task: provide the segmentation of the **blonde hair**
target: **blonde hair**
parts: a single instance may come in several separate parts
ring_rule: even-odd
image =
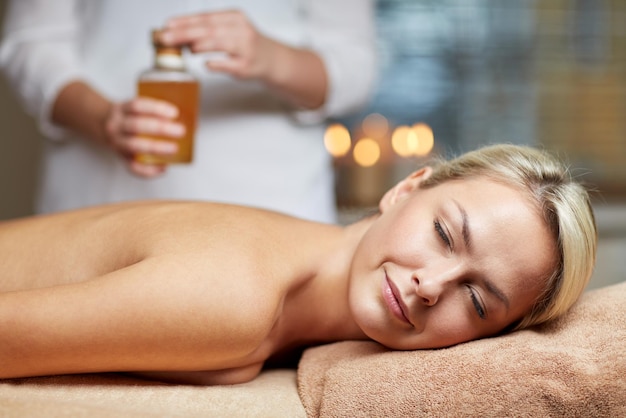
[[[558,258],[553,272],[547,279],[545,287],[527,315],[514,325],[515,330],[538,324],[554,319],[565,313],[581,295],[590,279],[596,259],[597,230],[588,192],[581,184],[573,180],[567,167],[546,152],[530,147],[505,144],[484,147],[448,161],[440,161],[434,165],[432,174],[421,183],[420,187],[425,188],[433,187],[446,181],[471,177],[483,176],[524,191],[536,205],[557,244]]]

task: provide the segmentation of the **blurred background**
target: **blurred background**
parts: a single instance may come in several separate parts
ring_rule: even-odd
[[[377,17],[379,64],[379,84],[371,103],[360,114],[330,122],[324,140],[328,150],[335,158],[337,200],[341,210],[341,222],[348,222],[372,209],[386,189],[435,155],[452,156],[484,144],[503,142],[534,145],[552,150],[569,163],[577,177],[596,189],[594,203],[600,234],[599,257],[592,288],[626,280],[626,1],[622,0],[377,0]],[[23,112],[2,78],[0,87],[0,220],[32,214],[38,162],[42,140],[33,123]],[[1,12],[5,7],[5,0],[0,0]]]

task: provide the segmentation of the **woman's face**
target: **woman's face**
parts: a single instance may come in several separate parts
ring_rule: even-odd
[[[536,210],[521,192],[483,177],[446,182],[433,188],[422,190],[417,187],[424,173],[419,173],[381,201],[381,214],[361,240],[353,260],[350,282],[350,306],[357,324],[371,338],[393,349],[412,349],[444,347],[498,333],[528,312],[555,264],[555,243]]]

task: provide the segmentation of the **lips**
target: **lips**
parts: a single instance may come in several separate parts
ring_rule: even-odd
[[[401,298],[398,290],[393,282],[389,278],[385,272],[385,279],[382,284],[382,289],[383,299],[388,308],[394,316],[403,322],[412,325],[412,324],[408,318],[408,310]]]

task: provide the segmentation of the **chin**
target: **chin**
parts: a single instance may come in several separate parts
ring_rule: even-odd
[[[393,333],[389,331],[393,325],[384,324],[384,321],[376,321],[372,320],[362,322],[357,320],[357,323],[363,332],[372,340],[390,349],[402,351],[411,350],[422,348],[431,348],[429,347],[421,347],[416,343],[414,334],[413,338],[400,331]]]
[[[463,339],[447,338],[429,338],[423,334],[418,334],[414,332],[410,335],[391,335],[380,329],[363,330],[373,340],[390,349],[395,350],[403,351],[427,349],[438,349],[450,347],[459,344],[473,340],[468,338]]]

